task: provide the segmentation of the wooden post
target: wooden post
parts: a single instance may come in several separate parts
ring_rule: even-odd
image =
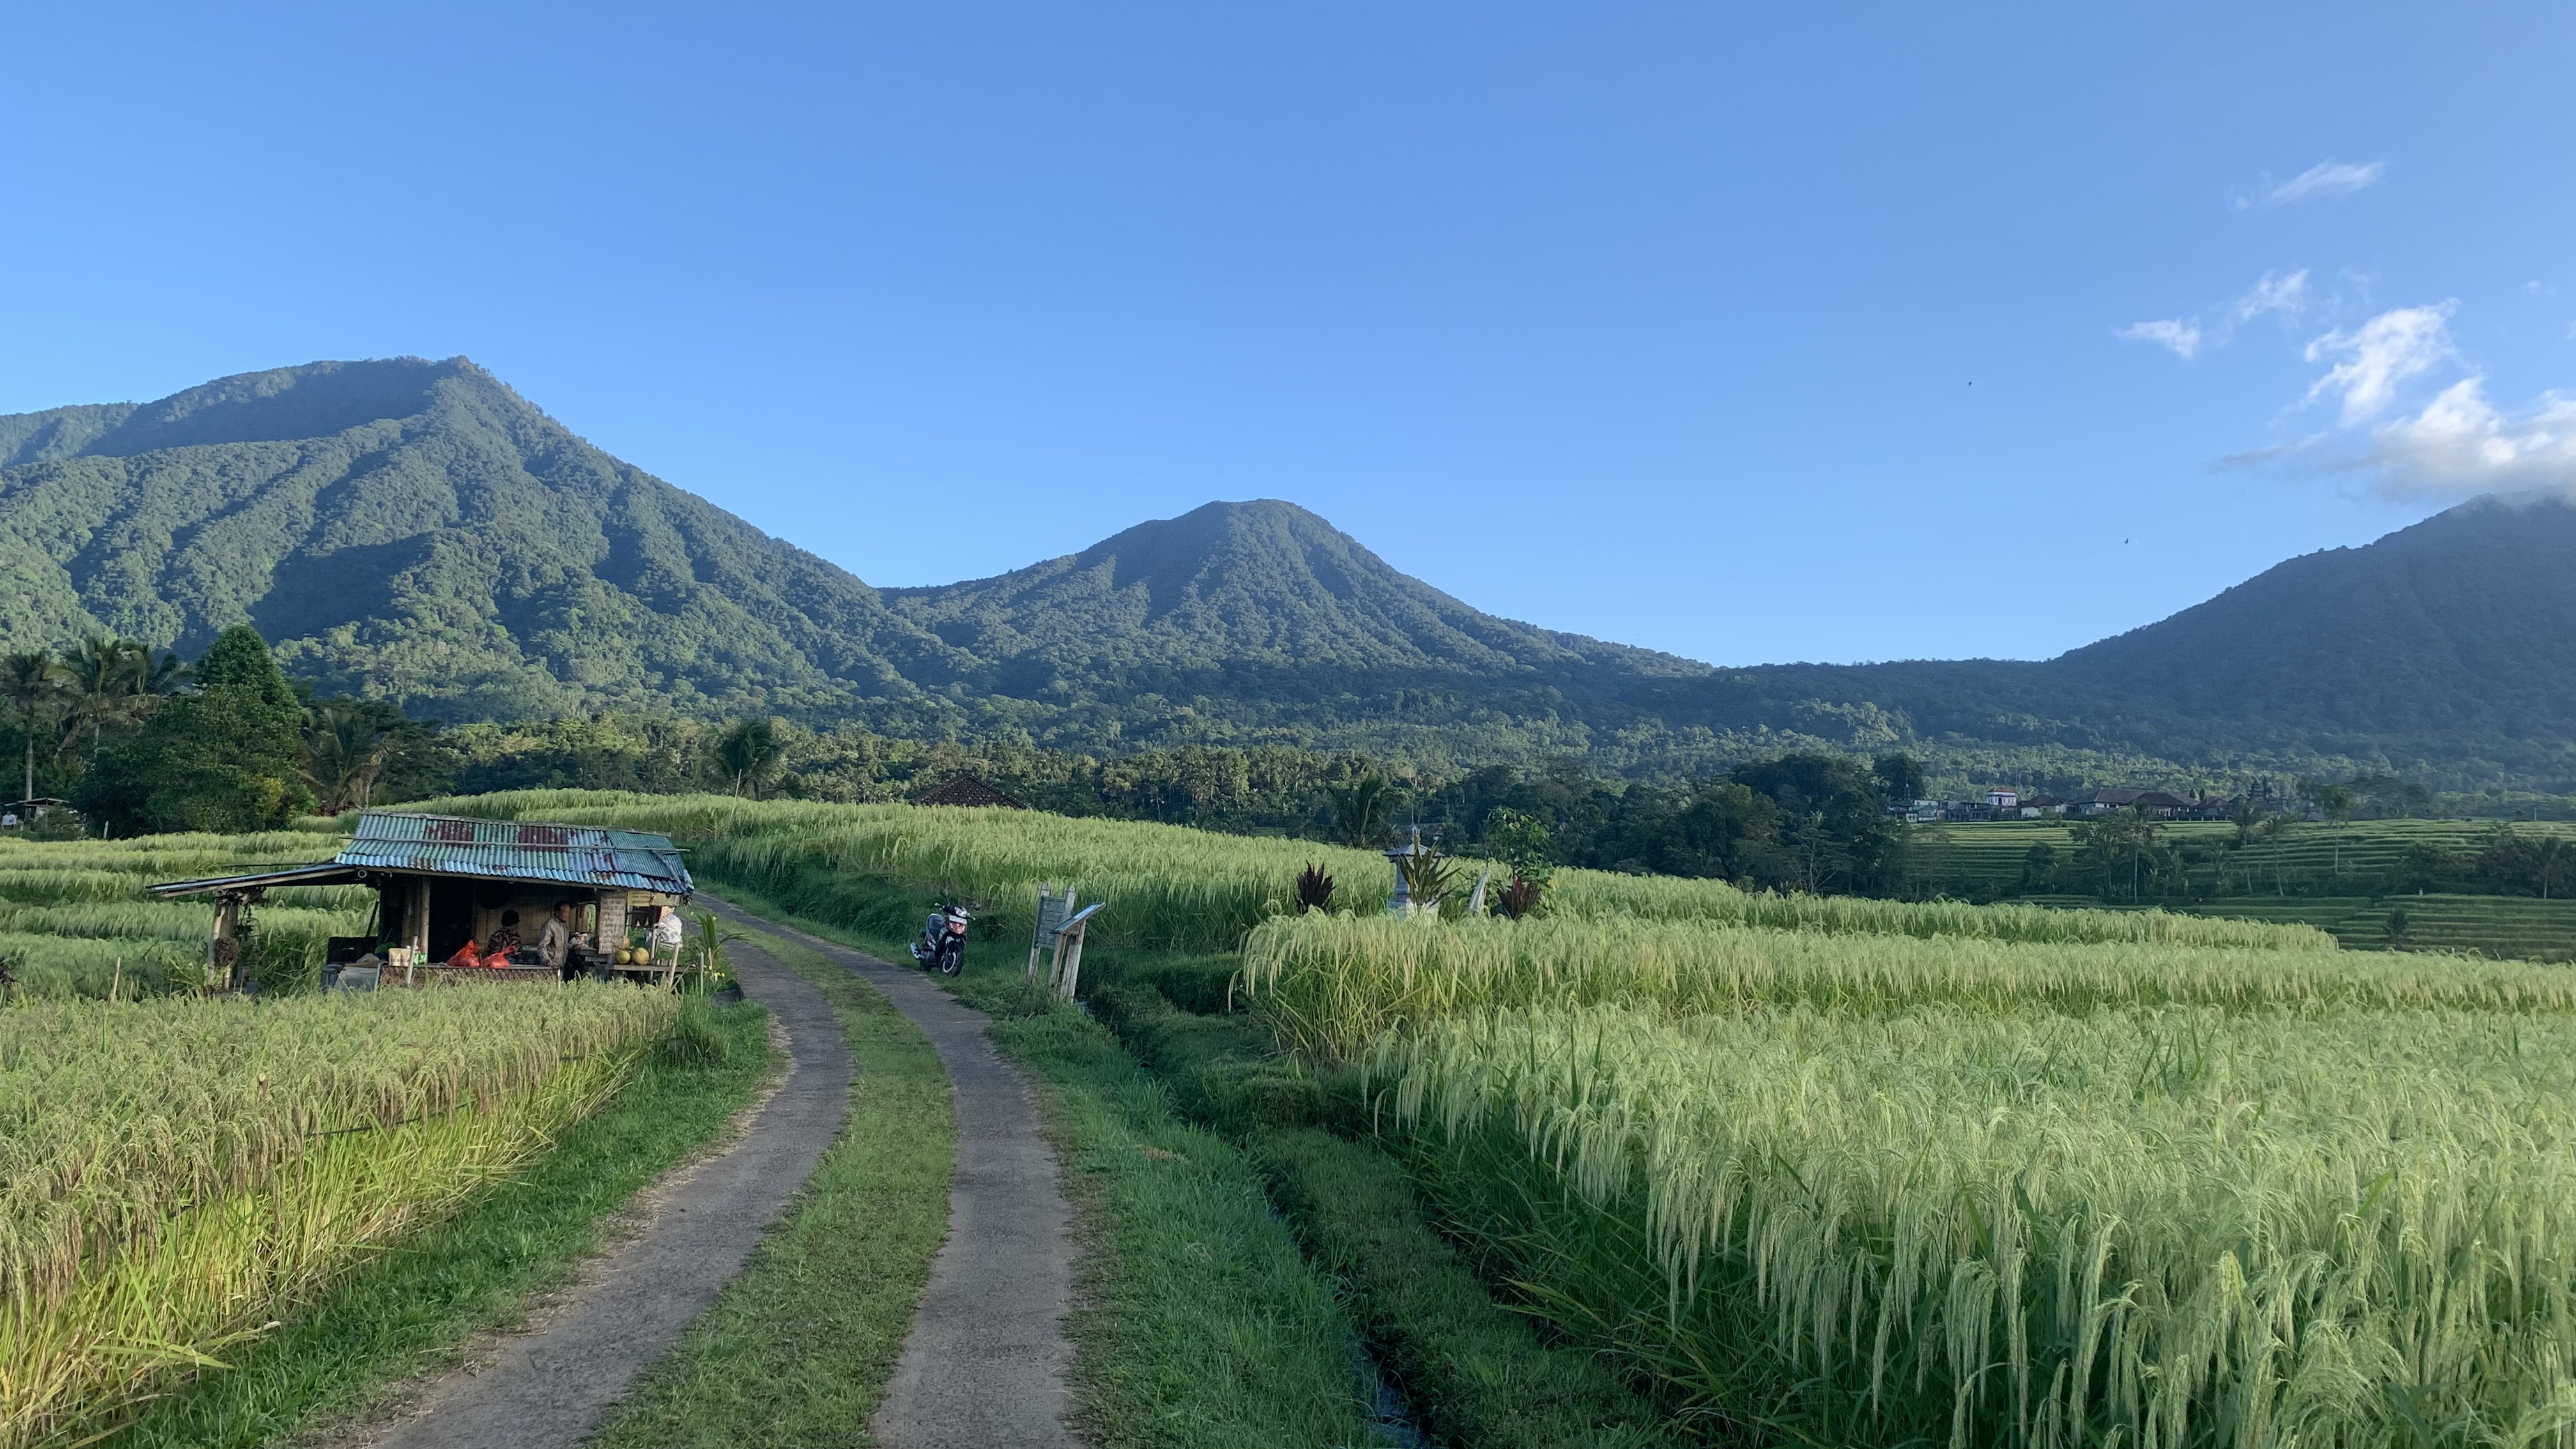
[[[1072,1000],[1077,986],[1080,961],[1088,920],[1105,906],[1105,901],[1096,903],[1067,918],[1057,931],[1055,953],[1046,984],[1049,993],[1065,1000]]]
[[[1036,981],[1039,961],[1046,948],[1048,933],[1048,918],[1053,896],[1049,887],[1041,883],[1038,888],[1038,910],[1026,975],[1031,984]]]
[[[1070,952],[1064,963],[1061,975],[1060,998],[1069,1002],[1075,998],[1083,944],[1087,929],[1087,920],[1072,925],[1067,933],[1070,937]]]
[[[407,917],[407,942],[409,950],[404,966],[404,986],[416,985],[419,967],[428,959],[432,878],[425,875],[416,880]]]

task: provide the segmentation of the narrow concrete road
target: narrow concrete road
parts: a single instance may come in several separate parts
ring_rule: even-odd
[[[989,1019],[928,982],[917,969],[898,968],[858,951],[756,918],[702,895],[697,901],[738,922],[794,938],[858,974],[885,994],[934,1043],[954,1088],[959,1139],[948,1229],[892,1382],[871,1427],[885,1449],[1065,1449],[1081,1442],[1068,1426],[1070,1345],[1062,1326],[1071,1299],[1076,1253],[1053,1149],[1040,1133],[1032,1089],[984,1034]]]
[[[746,993],[767,1005],[784,1029],[792,1062],[787,1077],[736,1145],[689,1170],[673,1184],[653,1227],[609,1254],[598,1277],[561,1315],[533,1334],[510,1340],[495,1363],[477,1373],[456,1373],[432,1389],[413,1416],[390,1425],[374,1442],[383,1449],[570,1449],[594,1431],[640,1371],[657,1360],[742,1268],[766,1229],[838,1136],[848,1115],[853,1064],[837,1018],[817,988],[763,954],[738,947],[734,959]]]

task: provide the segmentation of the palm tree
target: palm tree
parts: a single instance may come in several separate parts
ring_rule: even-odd
[[[389,759],[394,738],[383,722],[365,713],[337,705],[326,705],[309,713],[303,740],[306,775],[328,815],[369,805],[375,783]]]
[[[86,730],[93,764],[105,728],[135,722],[147,711],[152,692],[147,685],[155,667],[150,647],[140,641],[94,634],[82,640],[64,664],[69,695],[65,729],[57,751],[69,749]]]
[[[2551,899],[2553,890],[2562,886],[2576,869],[2576,851],[2564,838],[2552,835],[2542,837],[2535,842],[2531,857],[2535,883],[2543,900]]]
[[[1373,848],[1383,834],[1389,786],[1387,779],[1372,770],[1360,774],[1345,787],[1329,791],[1338,832],[1350,845],[1361,848]]]
[[[2289,820],[2286,814],[2274,814],[2265,819],[2259,829],[2259,833],[2270,845],[2275,877],[2276,894],[2286,895],[2282,871],[2283,840],[2288,832]]]
[[[758,800],[767,780],[785,753],[785,744],[773,722],[766,718],[738,720],[719,740],[714,751],[717,762],[730,776],[734,793]]]
[[[131,641],[143,657],[137,691],[143,695],[158,696],[178,693],[192,683],[192,667],[174,650],[163,650],[156,654],[138,641]]]
[[[66,673],[62,662],[48,649],[12,653],[0,658],[0,692],[16,709],[24,726],[25,745],[22,801],[35,798],[35,744],[42,710],[62,697]]]

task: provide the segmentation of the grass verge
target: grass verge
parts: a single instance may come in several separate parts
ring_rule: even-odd
[[[1275,1053],[1266,1034],[1242,1015],[1215,1016],[1175,1010],[1158,985],[1176,972],[1169,968],[1150,975],[1134,973],[1100,991],[1094,1009],[1164,1081],[1184,1112],[1241,1143],[1266,1172],[1271,1196],[1293,1224],[1311,1262],[1337,1279],[1377,1363],[1404,1393],[1425,1435],[1435,1443],[1495,1449],[1637,1449],[1683,1442],[1656,1402],[1633,1391],[1600,1356],[1551,1336],[1540,1323],[1497,1300],[1473,1261],[1433,1227],[1403,1163],[1371,1139],[1355,1080],[1323,1081]]]
[[[931,1044],[876,990],[806,946],[762,932],[751,941],[821,990],[838,1016],[856,1066],[848,1125],[742,1272],[663,1360],[653,1366],[591,1443],[599,1449],[867,1445],[869,1424],[897,1362],[934,1255],[944,1235],[956,1136],[953,1104],[945,1073]]]
[[[1257,1167],[1226,1139],[1182,1121],[1162,1088],[1106,1030],[1071,1010],[996,1022],[995,1040],[1042,1076],[1047,1125],[1065,1159],[1069,1193],[1092,1227],[1070,1330],[1076,1344],[1075,1381],[1091,1443],[1102,1449],[1217,1449],[1358,1444],[1370,1439],[1368,1395],[1351,1350],[1351,1327],[1330,1281],[1313,1272],[1267,1199]]]
[[[1024,990],[1025,947],[977,942],[956,987],[961,997],[996,1014],[992,1037],[1038,1079],[1047,1132],[1059,1151],[1087,1244],[1070,1333],[1075,1342],[1074,1389],[1088,1442],[1100,1449],[1282,1449],[1365,1444],[1372,1440],[1367,1387],[1352,1352],[1351,1326],[1331,1282],[1307,1266],[1287,1225],[1270,1208],[1259,1167],[1234,1144],[1183,1119],[1166,1091],[1110,1033],[1078,1011],[1045,1009]],[[799,916],[730,883],[709,882],[745,911],[900,961],[905,942]]]
[[[1685,1443],[1651,1401],[1635,1394],[1599,1356],[1545,1338],[1532,1321],[1498,1304],[1459,1251],[1428,1224],[1404,1168],[1380,1147],[1309,1128],[1258,1131],[1251,1144],[1269,1173],[1274,1198],[1292,1220],[1312,1259],[1349,1285],[1352,1308],[1384,1371],[1401,1386],[1429,1437],[1442,1444],[1492,1449],[1652,1449]]]
[[[637,1190],[708,1142],[753,1095],[777,1059],[766,1039],[767,1014],[756,1006],[692,1006],[679,1031],[603,1109],[570,1130],[554,1150],[413,1240],[361,1266],[267,1337],[231,1355],[228,1369],[209,1372],[143,1407],[136,1418],[104,1442],[108,1449],[250,1446],[317,1436],[369,1417],[401,1392],[402,1383],[447,1367],[468,1334],[515,1323],[528,1295],[568,1282],[578,1262],[605,1245],[615,1213]]]

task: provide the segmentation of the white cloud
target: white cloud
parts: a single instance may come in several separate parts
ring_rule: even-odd
[[[2189,360],[2195,357],[2202,343],[2202,333],[2197,323],[2176,319],[2165,319],[2137,323],[2115,331],[2114,335],[2124,340],[2149,341],[2165,347],[2182,359]]]
[[[2576,491],[2576,398],[2550,392],[2528,410],[2509,417],[2485,398],[2482,378],[2473,376],[2448,387],[2418,414],[2376,427],[2360,466],[2375,470],[2380,491],[2400,496],[2451,496],[2511,489],[2553,488]]]
[[[2508,412],[2488,400],[2484,376],[2473,373],[2443,388],[2419,409],[2383,421],[2405,382],[2459,356],[2447,328],[2455,302],[2386,311],[2351,331],[2336,330],[2316,339],[2306,350],[2309,361],[2333,363],[2308,391],[2307,400],[2338,397],[2342,429],[2367,428],[2366,441],[2330,430],[2265,449],[2224,459],[2220,466],[2363,473],[2383,495],[2402,498],[2453,497],[2501,491],[2558,490],[2576,498],[2576,396],[2551,391],[2521,410]]]
[[[2308,270],[2302,269],[2286,277],[2276,278],[2268,272],[2246,293],[2232,305],[2229,315],[2232,322],[2240,324],[2269,313],[2281,313],[2286,320],[2295,319],[2306,307]]]
[[[2325,161],[2267,191],[2262,199],[2265,206],[2278,206],[2316,198],[2348,195],[2371,187],[2382,179],[2385,167],[2382,162],[2352,163]]]
[[[2309,362],[2340,359],[2307,393],[2308,402],[2330,394],[2341,396],[2343,424],[2353,427],[2376,416],[2392,402],[2398,385],[2457,355],[2447,333],[2447,321],[2457,303],[2447,301],[2439,305],[2397,309],[2380,314],[2353,331],[2336,330],[2310,343],[2305,354]]]

